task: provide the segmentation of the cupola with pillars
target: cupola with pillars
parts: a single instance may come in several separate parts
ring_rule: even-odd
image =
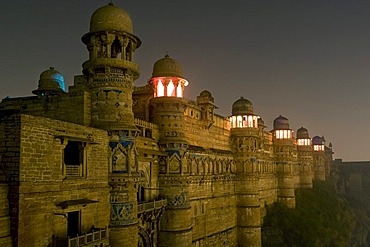
[[[172,97],[183,98],[184,87],[189,84],[187,80],[183,77],[181,66],[179,62],[169,57],[168,53],[165,57],[156,61],[153,67],[153,71],[152,76],[149,81],[149,84],[152,85],[154,92],[154,97]]]
[[[127,12],[111,3],[96,10],[93,14],[90,21],[90,31],[82,37],[82,41],[87,47],[89,54],[89,59],[83,63],[83,73],[87,79],[87,86],[91,94],[91,126],[109,130],[128,130],[122,135],[135,135],[134,121],[134,117],[132,109],[132,94],[135,80],[139,77],[139,66],[133,61],[134,53],[141,44],[140,39],[134,35],[131,18]]]

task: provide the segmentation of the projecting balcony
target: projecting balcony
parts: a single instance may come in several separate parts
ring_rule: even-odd
[[[140,203],[138,205],[138,214],[150,211],[157,209],[159,209],[163,207],[167,206],[167,199],[163,199],[161,200],[155,200],[150,202],[146,202]]]

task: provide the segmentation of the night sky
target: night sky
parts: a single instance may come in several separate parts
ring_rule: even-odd
[[[208,89],[214,96],[218,114],[230,116],[232,103],[242,96],[250,100],[254,106],[255,113],[263,118],[268,129],[272,129],[272,121],[281,114],[289,119],[290,127],[295,131],[302,126],[308,129],[311,136],[324,135],[328,143],[332,141],[335,157],[347,160],[370,160],[370,27],[370,1],[350,1],[334,0],[330,1],[238,0],[229,1],[207,0],[160,0],[150,1],[128,0],[113,0],[114,4],[126,10],[133,20],[134,32],[144,42],[135,54],[135,61],[140,65],[141,75],[135,85],[145,85],[151,75],[153,63],[167,53],[182,64],[183,72],[190,84],[185,91],[185,98],[195,99],[202,90]],[[109,0],[66,0],[62,1],[48,0],[1,0],[0,5],[1,32],[0,37],[1,52],[0,69],[1,75],[0,98],[32,95],[31,91],[37,88],[40,73],[52,65],[64,75],[67,86],[73,85],[73,76],[81,73],[81,64],[88,59],[87,49],[80,40],[81,36],[88,32],[90,16],[98,7],[107,4]]]

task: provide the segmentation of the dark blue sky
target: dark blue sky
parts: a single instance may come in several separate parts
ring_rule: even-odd
[[[336,158],[348,160],[370,160],[370,69],[370,1],[325,1],[244,0],[224,1],[207,0],[163,1],[114,0],[114,3],[127,11],[133,19],[134,31],[144,44],[136,51],[135,58],[141,69],[141,76],[135,85],[144,85],[150,77],[153,63],[167,53],[182,64],[184,74],[190,83],[185,92],[187,98],[195,99],[203,89],[207,89],[212,93],[219,108],[218,114],[230,116],[232,103],[242,96],[253,102],[255,113],[261,116],[270,130],[274,119],[280,114],[289,118],[291,127],[295,130],[304,125],[309,131],[311,136],[323,134],[328,142],[332,142]],[[1,52],[0,69],[1,75],[0,98],[31,95],[31,91],[37,87],[39,74],[52,65],[65,76],[67,86],[72,84],[73,76],[81,73],[81,65],[87,58],[87,51],[80,39],[82,35],[88,32],[90,17],[94,10],[108,2],[103,0],[67,0],[63,1],[47,0],[13,0],[0,2],[1,33],[0,38]]]

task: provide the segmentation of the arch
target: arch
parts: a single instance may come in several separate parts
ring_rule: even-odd
[[[116,36],[112,44],[111,45],[111,58],[118,58],[120,55],[122,51],[122,45],[117,36]]]
[[[141,227],[139,227],[139,234],[138,243],[138,247],[151,247],[152,245],[150,236],[148,232],[146,231]]]

